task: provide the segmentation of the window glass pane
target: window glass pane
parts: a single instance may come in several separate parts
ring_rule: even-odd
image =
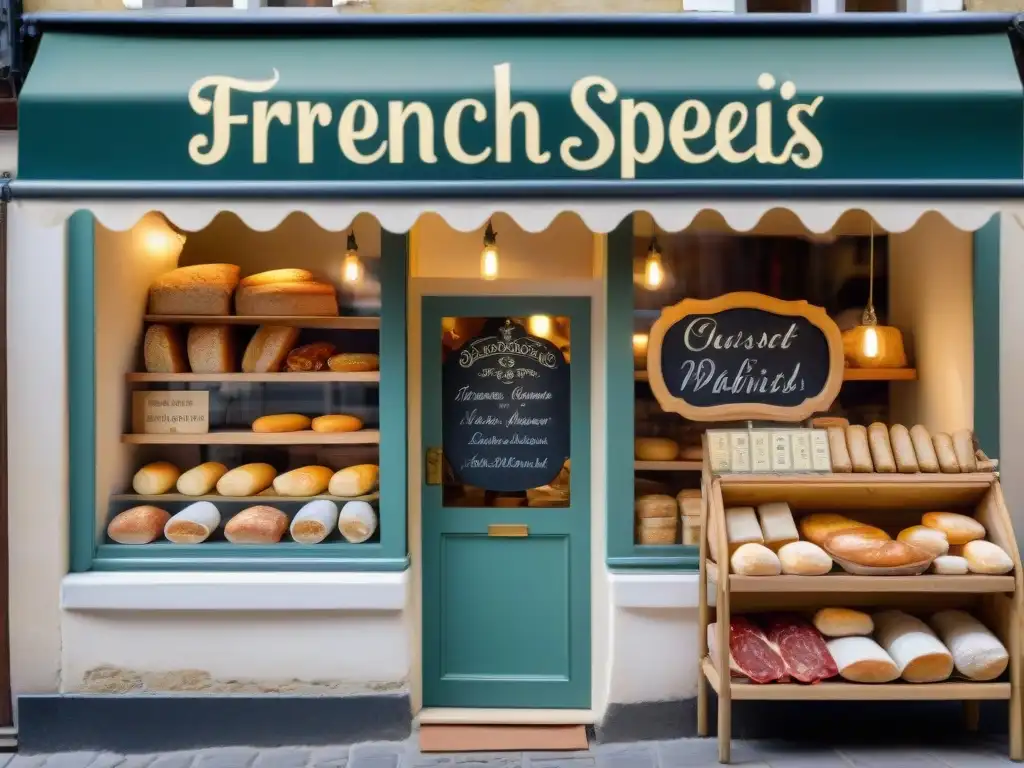
[[[898,12],[903,10],[901,0],[846,0],[844,9],[848,12]]]
[[[267,0],[266,5],[269,7],[321,7],[328,8],[333,7],[331,0]]]
[[[747,11],[750,13],[809,13],[811,9],[811,5],[810,0],[747,0]]]

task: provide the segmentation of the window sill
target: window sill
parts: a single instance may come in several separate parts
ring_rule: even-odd
[[[613,605],[618,608],[637,609],[690,609],[698,607],[699,599],[699,573],[619,573],[611,572],[609,578]]]
[[[402,611],[408,603],[409,571],[396,572],[343,572],[327,573],[277,572],[97,572],[67,575],[61,582],[61,608],[71,611]]]

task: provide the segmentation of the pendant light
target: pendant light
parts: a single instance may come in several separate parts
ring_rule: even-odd
[[[346,251],[342,267],[342,278],[345,283],[354,284],[359,283],[363,280],[364,270],[363,265],[358,255],[358,245],[353,231],[350,231],[347,241]]]
[[[494,231],[490,220],[488,220],[484,236],[483,247],[481,255],[481,277],[486,280],[493,280],[498,277],[499,265],[499,255],[498,248],[496,244],[496,234]]]
[[[543,338],[550,338],[552,331],[552,320],[550,316],[546,315],[533,315],[528,318],[528,330],[531,335]]]
[[[662,252],[658,243],[656,236],[652,236],[645,261],[644,274],[644,287],[648,290],[655,290],[661,287],[665,279],[665,273],[662,261]]]
[[[869,254],[869,291],[868,302],[862,314],[861,325],[863,327],[861,353],[865,358],[872,359],[877,358],[879,353],[878,344],[877,317],[873,302],[874,274],[874,242],[873,219],[870,225]]]

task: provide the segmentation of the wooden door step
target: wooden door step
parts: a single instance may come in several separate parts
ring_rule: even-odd
[[[580,751],[589,748],[585,725],[563,725],[421,724],[419,731],[420,751],[429,753],[444,752],[557,751]]]

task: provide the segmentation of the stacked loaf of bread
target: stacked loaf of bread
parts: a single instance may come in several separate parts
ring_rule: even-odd
[[[635,531],[637,543],[644,545],[666,545],[679,543],[680,522],[682,525],[682,541],[684,545],[696,546],[700,544],[701,520],[701,491],[697,489],[685,489],[673,497],[664,493],[640,494],[635,501]]]
[[[843,420],[831,419],[825,427],[828,433],[832,471],[838,473],[954,473],[992,472],[998,463],[989,459],[977,445],[973,432],[967,429],[957,430],[951,434],[942,432],[931,434],[923,425],[916,425],[909,429],[899,423],[888,427],[879,421],[868,426],[837,423]]]

